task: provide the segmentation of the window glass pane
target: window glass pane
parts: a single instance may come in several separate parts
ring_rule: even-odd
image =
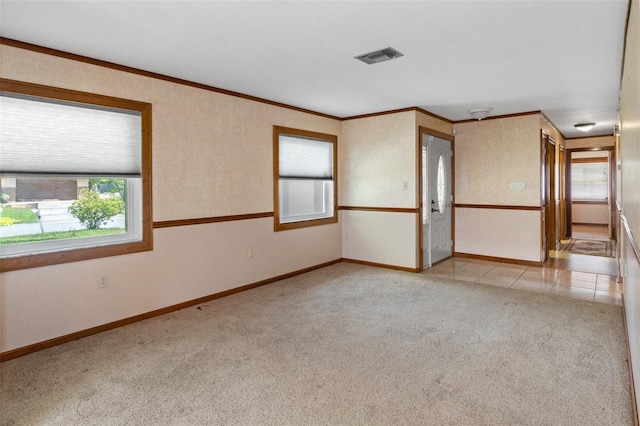
[[[571,196],[573,200],[583,200],[600,201],[608,199],[608,163],[572,163],[571,170]]]
[[[428,164],[427,147],[423,145],[422,148],[422,191],[423,215],[422,220],[424,225],[428,224],[430,209],[428,201],[429,197],[428,190]]]
[[[441,214],[444,214],[446,210],[446,192],[447,186],[446,177],[445,162],[442,154],[439,158],[437,172],[437,189],[438,209]]]
[[[333,182],[321,180],[280,179],[280,219],[281,223],[316,219],[330,217],[333,215]]]
[[[98,245],[115,240],[122,242],[123,237],[132,241],[139,240],[135,224],[131,223],[131,200],[135,194],[129,194],[131,186],[128,179],[94,179],[18,178],[12,179],[2,178],[2,193],[9,195],[8,199],[0,205],[0,255],[11,255],[40,253],[71,246]],[[14,183],[14,187],[6,186]]]

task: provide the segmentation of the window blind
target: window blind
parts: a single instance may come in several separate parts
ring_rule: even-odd
[[[609,188],[608,179],[608,163],[572,163],[571,170],[571,197],[575,200],[606,200],[609,196],[608,192]]]
[[[333,179],[333,143],[319,140],[296,137],[284,135],[280,135],[279,140],[279,177],[286,179],[312,179],[329,180]]]
[[[0,93],[0,176],[66,176],[137,177],[141,176],[141,112],[132,111],[5,93]]]

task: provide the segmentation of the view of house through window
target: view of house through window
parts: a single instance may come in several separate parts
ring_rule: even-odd
[[[148,114],[148,104],[116,99],[112,100],[84,93],[49,88],[42,90],[43,96],[39,96],[39,86],[7,81],[0,95],[2,117],[0,153],[0,256],[5,264],[15,258],[28,257],[30,264],[36,264],[34,256],[92,248],[91,257],[144,250],[151,248],[150,241],[143,242],[143,234],[150,235],[143,225],[143,144],[143,114]],[[46,260],[46,264],[64,261],[67,257]],[[95,251],[101,247],[111,247],[107,252]],[[151,187],[148,182],[144,188],[147,192]],[[73,258],[83,258],[80,253]]]
[[[121,234],[126,232],[127,194],[127,179],[110,178],[105,179],[91,178],[78,179],[58,178],[1,178],[0,187],[3,197],[0,207],[0,244],[5,245],[106,235]]]

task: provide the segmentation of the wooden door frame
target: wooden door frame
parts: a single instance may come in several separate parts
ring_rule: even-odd
[[[559,148],[558,166],[559,192],[559,213],[558,217],[560,224],[560,228],[559,239],[562,240],[567,238],[566,227],[566,188],[565,184],[566,174],[566,151],[565,147],[561,146]]]
[[[455,139],[454,135],[450,135],[427,127],[419,126],[418,130],[416,155],[417,159],[416,163],[417,167],[416,179],[417,185],[417,204],[418,208],[417,223],[417,258],[418,272],[424,271],[424,260],[423,256],[424,244],[423,238],[424,232],[424,227],[422,219],[424,206],[422,200],[423,200],[422,179],[422,143],[423,135],[431,136],[450,141],[452,154],[451,161],[451,180],[450,184],[452,197],[451,204],[451,238],[453,242],[452,247],[452,256],[454,255],[455,239],[455,144]]]
[[[616,210],[617,196],[617,181],[616,151],[614,146],[603,146],[601,147],[580,148],[566,149],[565,156],[565,184],[566,206],[567,212],[566,216],[567,228],[567,237],[570,237],[572,232],[572,208],[571,185],[571,160],[573,152],[608,151],[608,164],[609,174],[608,178],[609,188],[609,220],[610,238],[613,242],[617,240],[617,227],[616,214],[612,213]]]
[[[540,159],[541,174],[541,257],[542,263],[548,259],[552,244],[555,250],[555,224],[556,219],[555,197],[555,184],[556,176],[555,172],[556,158],[555,154],[556,146],[556,141],[545,130],[541,130],[540,137],[541,151],[541,161]]]

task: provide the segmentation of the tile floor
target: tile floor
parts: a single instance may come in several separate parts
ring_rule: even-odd
[[[550,266],[534,267],[454,257],[446,260],[424,271],[424,274],[465,281],[543,293],[564,297],[568,297],[601,303],[618,305],[622,305],[622,285],[618,283],[617,275],[594,272],[583,272],[556,268],[551,261]],[[603,269],[608,273],[612,269]]]

